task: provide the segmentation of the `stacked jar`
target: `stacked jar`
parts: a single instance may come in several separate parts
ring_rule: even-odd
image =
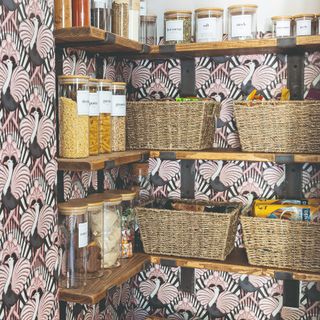
[[[100,111],[99,108],[98,85],[98,80],[96,79],[90,79],[89,82],[89,119],[90,123],[89,130],[89,152],[90,156],[97,155],[99,154],[99,148],[100,144],[99,139],[100,135],[99,120]]]

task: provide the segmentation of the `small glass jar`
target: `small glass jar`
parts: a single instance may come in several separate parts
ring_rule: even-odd
[[[112,102],[111,125],[111,148],[113,152],[122,151],[126,151],[126,83],[114,82],[112,85]]]
[[[165,44],[188,43],[190,43],[192,39],[192,11],[168,11],[164,13],[164,20]]]
[[[63,250],[62,263],[62,270],[60,280],[60,286],[66,288],[78,288],[86,285],[87,277],[87,256],[88,234],[88,216],[86,203],[82,200],[78,199],[63,203],[59,203],[58,207],[59,215],[59,231],[61,238],[61,246]]]
[[[89,152],[90,156],[99,154],[99,145],[100,147],[99,140],[100,131],[99,128],[99,118],[100,112],[99,108],[98,87],[98,80],[96,79],[90,79],[89,82],[89,119],[90,123],[89,130]]]
[[[290,16],[275,16],[271,18],[272,20],[272,36],[278,38],[285,37],[289,37],[291,36],[292,22],[292,17]]]
[[[140,16],[147,16],[148,14],[148,5],[147,0],[140,0]]]
[[[89,78],[85,76],[59,76],[59,105],[58,109],[59,119],[59,156],[63,158],[84,158],[89,156],[89,95],[88,82]]]
[[[72,18],[73,26],[76,27],[80,27],[89,26],[91,25],[90,12],[90,0],[72,0]]]
[[[100,109],[100,140],[99,138],[100,143],[99,152],[103,154],[111,152],[111,121],[112,99],[112,80],[99,80],[98,85],[99,111]]]
[[[55,29],[67,28],[72,27],[72,0],[55,0],[54,4],[55,8]]]
[[[136,41],[139,41],[139,37],[140,17],[140,0],[130,0],[129,5],[129,36],[128,34],[129,39]]]
[[[240,40],[255,39],[257,35],[257,5],[236,5],[228,7],[228,31],[229,39]]]
[[[219,8],[201,8],[196,10],[195,11],[195,34],[196,42],[208,42],[223,41],[223,9]]]
[[[316,28],[316,34],[319,35],[320,35],[320,14],[317,14],[315,18]]]
[[[156,45],[157,43],[157,16],[149,15],[150,16],[144,15],[140,17],[140,37],[139,41],[142,43],[149,45]]]
[[[313,14],[300,14],[302,15],[297,15],[292,17],[293,19],[293,30],[294,36],[306,36],[313,35],[314,33],[314,19],[315,15]]]
[[[129,32],[129,0],[113,0],[112,5],[112,32],[120,36],[128,38]]]

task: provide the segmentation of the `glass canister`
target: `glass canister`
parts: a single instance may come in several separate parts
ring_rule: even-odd
[[[112,99],[112,80],[99,80],[98,85],[99,111],[100,109],[100,140],[99,138],[100,143],[99,152],[102,153],[111,153],[111,121]]]
[[[314,33],[314,19],[315,15],[313,14],[303,14],[299,15],[296,15],[292,17],[293,21],[293,28],[294,36],[304,36],[313,35]]]
[[[256,38],[257,34],[257,5],[237,5],[228,7],[228,31],[229,39],[240,40],[252,39]]]
[[[95,27],[104,30],[106,30],[106,26],[107,24],[106,20],[107,18],[106,1],[104,0],[91,0],[91,25]]]
[[[157,16],[151,15],[144,15],[140,17],[140,37],[139,41],[142,43],[149,45],[156,45],[157,43]]]
[[[201,8],[196,10],[195,11],[195,34],[196,42],[206,42],[223,41],[223,9],[219,8]]]
[[[112,5],[112,32],[123,37],[124,37],[128,38],[129,32],[129,0],[113,0]]]
[[[54,9],[55,15],[55,29],[67,28],[72,27],[72,0],[56,0],[54,1],[55,11]]]
[[[275,16],[271,18],[272,20],[272,33],[273,37],[281,38],[282,37],[290,37],[291,35],[292,17],[290,16]]]
[[[192,38],[192,11],[168,11],[164,13],[164,21],[165,43],[167,44],[186,43],[191,42]]]
[[[72,0],[72,18],[73,26],[75,27],[79,27],[90,26],[90,0]]]
[[[130,0],[129,5],[129,36],[128,34],[129,39],[136,41],[139,41],[139,37],[140,17],[140,0]]]
[[[316,27],[316,34],[320,35],[320,14],[317,14],[315,19]]]
[[[59,105],[58,109],[59,119],[59,156],[63,158],[84,158],[89,156],[89,97],[88,82],[89,78],[85,76],[59,76]]]
[[[90,79],[89,82],[89,119],[90,123],[89,128],[89,152],[90,156],[93,155],[97,155],[99,152],[99,145],[100,147],[99,138],[100,133],[99,126],[99,118],[100,112],[99,108],[98,87],[98,80],[96,79]]]
[[[114,82],[112,85],[112,98],[111,131],[111,148],[113,152],[120,151],[126,151],[126,83]]]
[[[72,200],[68,202],[58,204],[59,216],[59,232],[61,236],[61,246],[63,250],[62,265],[62,269],[60,281],[60,286],[67,288],[77,288],[86,285],[87,277],[87,256],[88,234],[88,219],[87,206],[84,200]]]
[[[148,5],[147,0],[140,0],[140,16],[147,16],[148,14]]]

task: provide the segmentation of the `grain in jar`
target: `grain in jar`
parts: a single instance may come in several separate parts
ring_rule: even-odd
[[[164,13],[164,20],[165,42],[167,44],[186,43],[191,42],[192,38],[192,11],[168,11]]]
[[[59,104],[58,108],[59,120],[59,156],[63,158],[84,158],[89,156],[89,97],[88,82],[89,78],[85,76],[59,76]]]
[[[282,37],[290,37],[291,35],[292,24],[292,20],[291,16],[275,16],[271,18],[272,20],[272,33],[273,37],[281,38]]]
[[[293,30],[294,36],[306,36],[313,35],[314,33],[314,19],[315,15],[313,14],[299,14],[301,15],[296,15],[292,17],[293,21]]]
[[[99,116],[100,112],[99,109],[98,86],[98,80],[96,79],[90,79],[89,82],[89,119],[90,123],[89,130],[89,154],[92,155],[97,155],[99,152],[99,134],[100,136],[99,127]]]
[[[142,43],[149,45],[156,45],[157,43],[157,16],[151,15],[144,15],[140,17],[140,37],[139,41]]]
[[[128,38],[129,32],[129,0],[113,0],[112,5],[112,32],[120,36]]]
[[[54,9],[55,17],[55,29],[67,28],[72,27],[72,0],[55,0],[54,4],[55,6],[55,11]]]
[[[140,17],[140,0],[130,0],[129,3],[129,31],[128,38],[135,41],[139,41],[139,37]]]
[[[80,27],[89,26],[91,25],[90,12],[90,0],[72,0],[72,18],[73,26],[76,27]]]

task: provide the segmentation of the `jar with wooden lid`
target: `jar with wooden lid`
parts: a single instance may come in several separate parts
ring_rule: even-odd
[[[229,39],[240,40],[252,39],[256,38],[257,34],[257,5],[236,5],[228,7],[228,33]]]
[[[315,32],[315,28],[314,21],[315,15],[313,14],[299,14],[301,15],[296,15],[292,17],[293,21],[293,30],[294,36],[306,36],[313,35]]]
[[[88,214],[86,201],[79,200],[72,200],[68,202],[58,204],[59,218],[59,231],[61,238],[61,246],[63,250],[62,263],[60,282],[60,286],[66,288],[78,288],[86,285],[87,277],[87,256],[88,234]]]
[[[103,154],[111,152],[111,121],[112,99],[112,80],[108,80],[104,79],[105,80],[99,80],[98,85],[98,96],[99,102],[100,118],[100,136],[99,141],[100,143],[99,148],[99,152]]]
[[[156,45],[157,43],[157,16],[151,15],[142,15],[144,16],[140,16],[140,37],[139,41],[142,43],[149,45]]]
[[[129,0],[113,0],[112,5],[112,32],[120,36],[128,38],[129,32]]]
[[[168,11],[164,13],[164,20],[165,44],[188,43],[192,41],[192,11],[186,11],[182,10],[180,11]]]
[[[90,123],[89,130],[89,152],[90,156],[97,155],[99,152],[99,145],[100,147],[99,138],[100,133],[99,126],[99,118],[100,112],[99,108],[98,87],[98,80],[96,79],[90,79],[89,82],[89,119]]]
[[[84,158],[89,156],[89,95],[88,82],[89,78],[85,76],[59,76],[59,103],[58,107],[59,121],[59,156],[63,158]]]
[[[91,25],[90,12],[90,0],[72,0],[72,16],[73,26],[76,27],[80,27],[89,26]]]
[[[55,11],[54,9],[55,19],[55,29],[67,28],[72,27],[72,0],[56,0],[54,1],[54,5]]]
[[[223,9],[219,8],[200,8],[195,11],[195,36],[196,42],[208,42],[223,41]]]
[[[111,148],[113,152],[124,151],[126,150],[126,83],[118,82],[112,82],[112,102],[111,125]]]
[[[290,16],[275,16],[271,18],[272,20],[272,36],[275,37],[279,38],[284,37],[289,37],[293,34],[291,33],[292,27],[292,17]]]

